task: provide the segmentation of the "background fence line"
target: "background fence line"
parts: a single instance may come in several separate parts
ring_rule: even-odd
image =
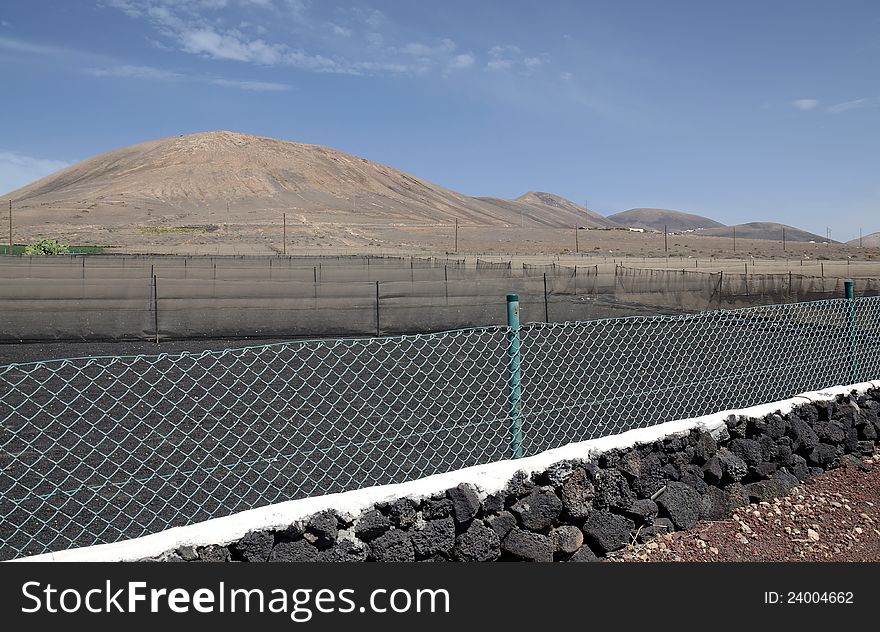
[[[281,501],[413,479],[669,421],[787,398],[804,391],[880,377],[880,297],[866,297],[689,314],[465,329],[433,334],[364,339],[316,340],[174,355],[93,357],[0,366],[0,559],[126,539]]]

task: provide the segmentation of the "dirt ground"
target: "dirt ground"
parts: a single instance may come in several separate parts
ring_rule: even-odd
[[[645,543],[629,546],[612,559],[618,561],[663,562],[788,562],[795,561],[818,562],[880,562],[880,451],[872,457],[864,460],[862,469],[850,465],[833,470],[792,491],[790,496],[741,508],[729,520],[700,522],[693,530],[665,534]]]

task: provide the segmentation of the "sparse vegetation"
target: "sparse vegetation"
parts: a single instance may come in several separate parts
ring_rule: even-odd
[[[69,253],[69,245],[61,243],[54,239],[42,239],[34,242],[24,248],[23,254],[30,256],[47,256]]]

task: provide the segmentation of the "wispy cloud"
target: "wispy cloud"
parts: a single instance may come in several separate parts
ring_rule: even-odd
[[[456,54],[448,63],[444,72],[444,76],[447,76],[451,73],[458,70],[465,70],[473,67],[476,61],[474,55],[471,53]]]
[[[797,99],[790,102],[791,106],[797,109],[804,111],[808,111],[818,107],[819,101],[815,99]]]
[[[283,83],[254,81],[248,81],[232,80],[219,78],[211,80],[212,84],[224,87],[235,88],[246,91],[261,92],[282,92],[291,90],[292,86]]]
[[[827,111],[831,113],[839,113],[855,109],[876,108],[880,107],[880,96],[876,96],[872,97],[867,97],[839,103],[833,105],[827,108]]]
[[[185,76],[179,73],[148,66],[121,65],[104,68],[89,68],[85,69],[86,74],[98,77],[106,77],[129,78],[153,80],[174,80],[181,79]]]
[[[11,151],[0,150],[0,192],[10,192],[58,170],[66,167],[70,164],[64,161],[34,157]]]

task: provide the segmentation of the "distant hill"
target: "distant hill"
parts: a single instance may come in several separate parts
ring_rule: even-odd
[[[636,228],[663,231],[665,226],[669,232],[679,232],[690,230],[724,227],[724,224],[703,216],[669,209],[651,208],[635,208],[611,215],[607,219],[621,225]]]
[[[608,228],[618,226],[601,215],[562,197],[553,194],[542,192],[529,192],[513,200],[509,199],[493,197],[478,197],[474,199],[497,208],[499,212],[510,213],[519,218],[521,225],[527,227],[544,224],[548,221],[547,217],[552,217],[567,227],[572,227],[576,224],[581,227],[594,228]]]
[[[880,230],[863,236],[861,240],[861,245],[866,248],[875,248],[880,247]],[[847,242],[848,245],[860,246],[860,238],[856,238]]]
[[[752,222],[737,225],[702,230],[699,234],[722,237],[733,237],[733,229],[736,228],[736,237],[744,239],[770,240],[781,241],[783,237],[783,227],[785,231],[785,240],[792,242],[807,242],[814,241],[818,243],[828,240],[824,237],[791,226],[773,222]]]
[[[530,191],[518,197],[515,201],[529,204],[535,206],[542,207],[549,207],[562,211],[566,211],[578,216],[582,214],[589,218],[592,223],[597,227],[602,227],[611,228],[620,226],[615,222],[607,218],[596,212],[560,196],[550,193],[538,191]],[[585,222],[580,225],[590,225]]]
[[[282,210],[302,225],[321,224],[403,226],[448,225],[457,219],[467,224],[495,226],[519,226],[521,221],[521,210],[461,194],[388,166],[323,146],[298,143],[228,131],[212,131],[150,141],[104,153],[75,164],[7,194],[33,224],[42,226],[75,220],[112,229],[136,225],[215,225],[219,223],[276,224]],[[543,204],[529,204],[531,226],[568,228],[588,210]]]

